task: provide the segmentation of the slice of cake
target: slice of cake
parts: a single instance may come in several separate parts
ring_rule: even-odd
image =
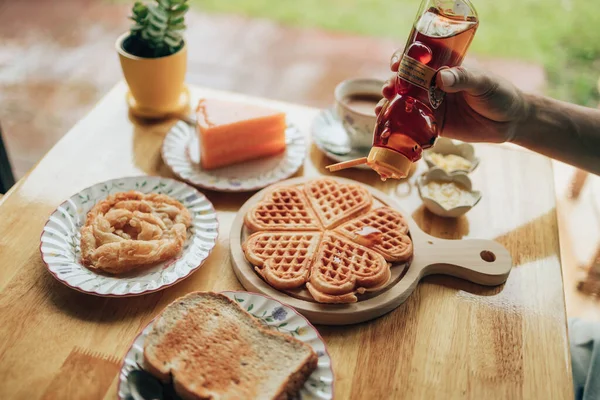
[[[197,108],[198,123],[197,127],[200,143],[201,165],[203,169],[214,169],[250,160],[274,155],[284,151],[286,146],[285,141],[286,120],[285,113],[264,107],[245,103],[213,99],[201,99]]]

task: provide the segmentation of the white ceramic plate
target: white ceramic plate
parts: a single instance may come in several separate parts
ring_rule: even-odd
[[[311,130],[313,140],[317,147],[330,158],[337,162],[347,161],[368,156],[371,147],[355,149],[350,146],[348,135],[335,113],[332,109],[326,109],[320,111],[313,122]],[[354,167],[358,169],[371,170],[365,164]]]
[[[188,276],[202,265],[215,245],[217,239],[218,225],[216,212],[212,204],[202,193],[186,184],[168,178],[144,176],[117,179],[97,184],[77,193],[60,205],[49,218],[42,232],[40,248],[42,259],[53,276],[66,285],[77,290],[94,295],[110,297],[134,296],[157,291],[172,285]],[[188,230],[188,238],[178,259],[171,260],[118,276],[113,276],[92,271],[80,263],[80,230],[85,222],[88,211],[99,201],[111,194],[129,190],[137,190],[144,193],[164,193],[176,199],[186,206],[192,215],[192,224]]]
[[[318,355],[318,367],[311,375],[305,383],[299,394],[298,399],[305,400],[322,400],[333,399],[333,372],[331,359],[326,349],[324,341],[314,326],[304,317],[292,308],[272,298],[259,294],[235,291],[226,291],[221,293],[236,301],[239,305],[248,311],[266,325],[277,331],[286,333],[310,345]],[[129,372],[144,366],[143,355],[143,347],[145,338],[152,328],[153,320],[136,338],[127,353],[122,365],[119,379],[118,392],[119,399],[126,400],[130,393],[127,378]]]
[[[240,192],[257,190],[292,176],[303,164],[306,152],[305,136],[294,126],[289,124],[286,133],[286,151],[282,154],[267,158],[255,160],[213,170],[203,170],[200,165],[200,147],[195,128],[184,122],[180,121],[173,126],[164,139],[162,147],[162,157],[166,165],[181,179],[195,186],[217,191],[234,192]]]

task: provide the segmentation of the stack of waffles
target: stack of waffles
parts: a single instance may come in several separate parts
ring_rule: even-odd
[[[245,225],[252,233],[242,245],[246,258],[265,281],[278,290],[288,290],[306,287],[315,301],[323,303],[351,303],[357,301],[357,294],[378,290],[386,285],[391,278],[390,263],[408,262],[412,255],[412,243],[408,233],[408,226],[400,213],[388,207],[373,208],[373,200],[370,192],[359,184],[343,184],[331,179],[317,179],[298,186],[279,186],[266,193],[265,197],[245,215]]]

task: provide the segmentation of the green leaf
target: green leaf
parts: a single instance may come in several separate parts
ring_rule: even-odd
[[[289,324],[285,322],[278,325],[279,329],[280,328],[284,327],[288,325]]]
[[[182,35],[179,32],[175,31],[167,31],[165,37],[167,37],[173,40],[179,41],[182,39]]]
[[[175,7],[170,11],[171,17],[172,18],[182,17],[183,19],[183,15],[189,10],[189,6],[186,4],[182,4],[184,5],[179,5]]]
[[[170,38],[172,37],[166,36],[163,39],[165,43],[169,46],[173,48],[175,48],[179,46],[181,42],[181,38],[177,40]]]
[[[168,21],[164,21],[156,18],[153,16],[151,16],[148,20],[149,26],[156,27],[157,27],[160,29],[164,29],[169,25]]]
[[[248,313],[250,311],[254,308],[254,304],[250,304],[250,305],[247,309]]]
[[[185,30],[186,27],[185,24],[181,23],[179,24],[177,24],[173,25],[169,24],[169,29],[172,30]]]
[[[132,6],[132,10],[135,14],[139,14],[144,13],[148,11],[148,7],[144,4],[140,2],[135,2],[133,8]]]
[[[163,31],[167,29],[168,25],[168,23],[163,21],[158,20],[153,18],[151,18],[150,21],[151,26],[161,31]]]
[[[153,25],[149,25],[147,30],[145,31],[152,37],[157,37],[162,35],[162,29],[158,28],[157,27]]]
[[[184,23],[184,17],[182,16],[180,17],[174,18],[172,17],[169,22],[169,25],[173,25],[177,24]]]
[[[152,17],[162,22],[166,22],[170,19],[167,13],[164,9],[157,6],[151,6],[147,8]]]
[[[273,322],[273,318],[272,317],[268,317],[264,320],[267,322]]]
[[[241,298],[234,297],[236,301],[240,303],[244,302],[244,300],[245,299]]]
[[[153,30],[155,29],[148,28],[143,30],[142,32],[142,36],[148,43],[150,45],[156,46],[156,42],[160,42],[161,34],[161,32]]]
[[[130,30],[131,36],[135,38],[135,47],[132,42],[132,48],[136,49],[145,56],[156,57],[166,56],[172,54],[181,48],[183,40],[182,33],[186,28],[184,15],[189,9],[188,0],[156,0],[149,4],[144,4],[138,1],[134,5],[132,10],[133,14],[130,18],[135,22]]]

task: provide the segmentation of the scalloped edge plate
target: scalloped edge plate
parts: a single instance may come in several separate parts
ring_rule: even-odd
[[[195,128],[183,121],[179,121],[169,131],[164,139],[161,151],[162,157],[165,163],[177,177],[194,186],[217,191],[230,192],[242,192],[258,190],[269,185],[288,178],[298,171],[303,164],[306,154],[306,144],[304,134],[295,126],[289,123],[286,132],[286,150],[281,154],[270,157],[237,164],[213,170],[203,170],[199,164],[199,144]]]
[[[202,265],[216,244],[218,233],[218,222],[216,212],[211,202],[196,189],[184,183],[169,178],[145,176],[114,179],[96,184],[77,193],[64,202],[51,214],[42,231],[40,241],[40,251],[42,259],[48,270],[55,278],[65,285],[82,292],[105,297],[118,297],[135,296],[158,291],[175,284],[188,276]],[[186,206],[192,215],[192,224],[188,230],[188,238],[179,257],[175,259],[144,268],[119,276],[97,273],[83,266],[80,261],[80,229],[85,222],[88,211],[100,200],[111,194],[129,190],[137,190],[144,193],[164,193],[176,199]]]
[[[315,327],[303,316],[290,306],[264,295],[240,291],[224,291],[220,293],[234,300],[243,308],[252,314],[263,323],[280,332],[286,333],[310,345],[318,355],[318,367],[308,378],[296,399],[305,400],[329,400],[334,398],[334,374],[331,359],[323,339]],[[143,365],[143,346],[146,335],[151,331],[153,319],[134,340],[123,360],[119,377],[118,390],[118,398],[122,400],[128,400],[130,393],[127,378],[129,372]]]
[[[423,152],[423,157],[429,169],[438,168],[444,169],[435,164],[431,159],[431,153],[436,153],[444,155],[448,155],[451,154],[459,156],[465,159],[471,163],[471,168],[468,170],[463,170],[445,171],[451,173],[463,172],[468,174],[474,171],[478,167],[480,160],[475,154],[475,148],[472,144],[444,137],[438,137],[438,138],[434,146]]]
[[[463,171],[458,171],[450,173],[439,167],[433,167],[419,177],[416,182],[419,195],[425,207],[432,213],[441,217],[450,218],[457,218],[465,214],[478,204],[482,197],[482,193],[472,189],[472,182],[468,175]],[[455,182],[463,186],[470,194],[472,198],[470,204],[462,205],[448,208],[444,205],[425,193],[423,187],[431,181],[440,180],[446,182]]]
[[[320,110],[314,119],[311,126],[311,133],[313,141],[317,147],[328,157],[334,161],[341,162],[352,160],[368,156],[370,148],[354,149],[350,146],[348,135],[341,122],[332,108]],[[367,165],[363,164],[351,168],[362,170],[372,170]]]

